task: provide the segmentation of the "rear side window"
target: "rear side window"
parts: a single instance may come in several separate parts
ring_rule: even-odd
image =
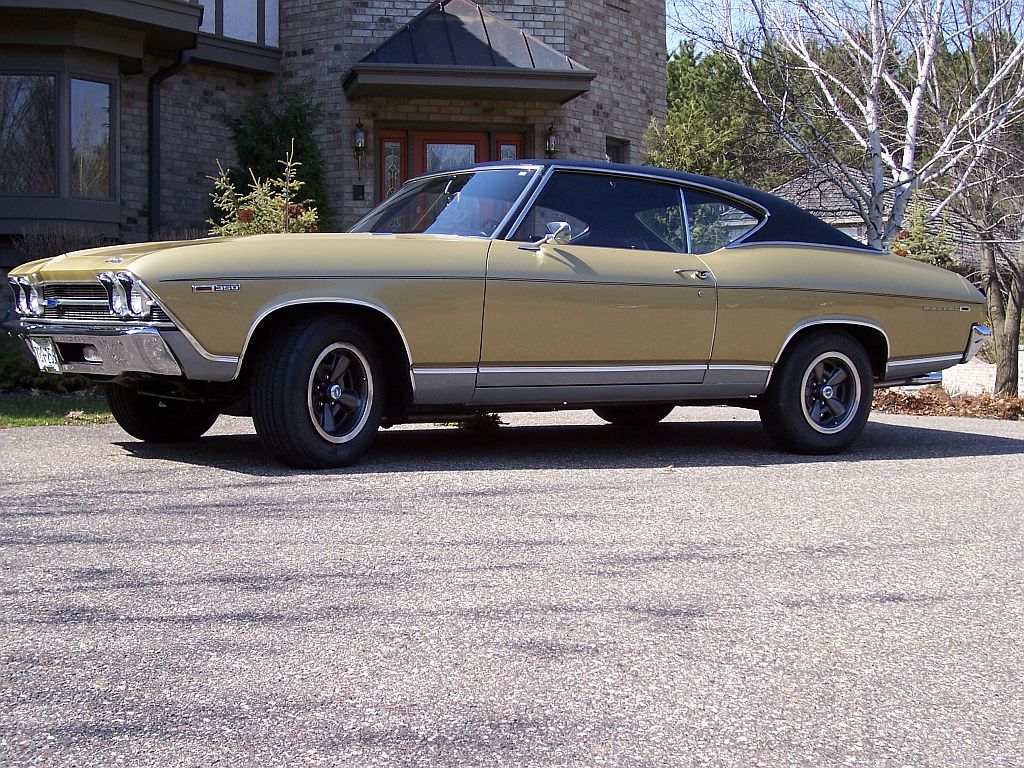
[[[730,201],[696,190],[686,189],[684,193],[690,244],[690,252],[698,254],[711,252],[719,249],[738,239],[752,230],[761,219],[748,210]]]

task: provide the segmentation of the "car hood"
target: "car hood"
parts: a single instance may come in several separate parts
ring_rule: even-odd
[[[282,277],[298,275],[364,275],[399,276],[412,274],[430,276],[458,275],[466,271],[452,265],[464,260],[445,258],[455,250],[480,255],[480,271],[490,241],[484,238],[417,234],[386,235],[363,233],[304,233],[223,238],[124,245],[78,251],[23,265],[12,271],[12,275],[32,274],[46,282],[71,282],[93,280],[101,272],[127,270],[151,284],[169,280],[199,280],[232,277]],[[477,259],[471,259],[470,270],[475,273]]]

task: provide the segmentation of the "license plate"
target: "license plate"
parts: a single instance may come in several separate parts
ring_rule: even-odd
[[[41,371],[55,373],[62,373],[62,369],[61,360],[56,346],[52,339],[44,337],[30,337],[29,342],[32,350]]]

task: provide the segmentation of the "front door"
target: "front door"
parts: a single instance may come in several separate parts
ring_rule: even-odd
[[[494,160],[512,161],[522,159],[525,142],[522,132],[406,130],[400,129],[380,131],[380,200],[386,199],[407,179],[420,174],[458,169],[476,163]]]
[[[570,387],[596,385],[693,384],[702,382],[710,356],[714,332],[717,300],[714,278],[699,256],[688,253],[680,191],[675,185],[604,174],[561,171],[552,175],[529,213],[508,240],[494,242],[489,253],[481,357],[477,387]],[[570,223],[574,238],[566,245],[548,245],[533,251],[519,247],[540,238],[553,220]]]

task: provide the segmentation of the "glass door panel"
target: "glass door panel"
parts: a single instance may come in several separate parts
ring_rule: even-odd
[[[477,148],[475,144],[461,144],[427,143],[425,148],[426,154],[425,171],[429,172],[453,170],[477,163]]]

